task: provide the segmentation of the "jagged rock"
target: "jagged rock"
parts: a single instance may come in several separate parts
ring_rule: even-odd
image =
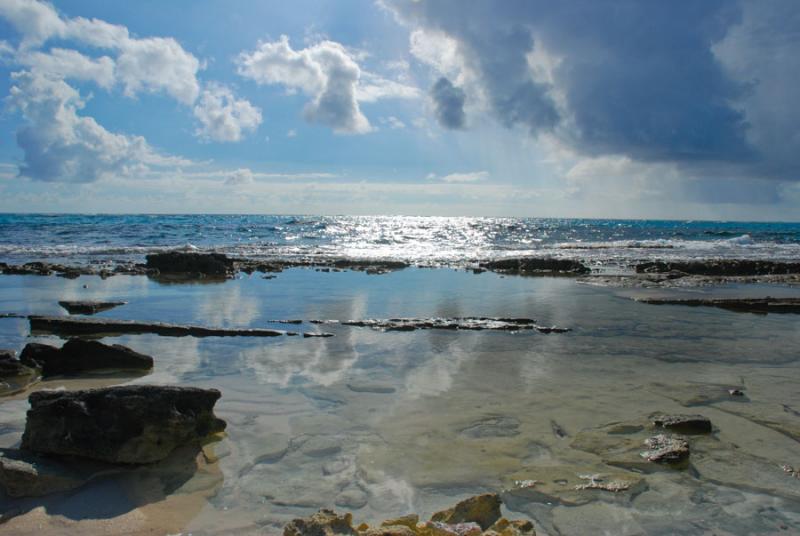
[[[70,317],[54,317],[30,315],[29,319],[31,331],[41,334],[52,334],[64,336],[114,336],[122,334],[136,334],[149,333],[164,336],[180,337],[184,336],[205,337],[213,336],[222,337],[232,336],[255,337],[269,337],[289,335],[297,335],[296,333],[270,329],[228,328],[212,328],[199,326],[170,324],[157,322],[144,322],[96,318]]]
[[[393,518],[386,520],[382,523],[382,526],[396,526],[400,525],[405,526],[411,529],[415,529],[419,521],[419,516],[415,514],[409,514],[397,518]]]
[[[17,359],[14,352],[10,350],[0,350],[0,395],[8,395],[22,390],[39,378],[40,372],[37,367],[30,367]]]
[[[777,262],[762,260],[712,259],[708,260],[676,261],[669,262],[659,261],[641,263],[635,266],[635,272],[640,273],[657,273],[680,272],[691,275],[716,276],[742,276],[800,274],[800,263]]]
[[[60,306],[67,310],[69,314],[78,314],[91,315],[117,307],[125,304],[128,302],[120,301],[103,302],[101,301],[68,301],[64,300],[58,302]]]
[[[301,518],[295,519],[285,526],[283,536],[336,536],[340,535],[353,536],[358,536],[358,532],[352,527],[352,516],[350,513],[340,516],[331,510],[323,509],[308,518],[303,519]]]
[[[449,524],[467,523],[472,522],[476,523],[484,530],[496,522],[501,516],[500,506],[502,502],[498,494],[488,493],[468,498],[462,501],[450,508],[436,513],[431,517],[431,522],[439,522]]]
[[[657,463],[678,464],[687,460],[690,453],[689,445],[686,440],[678,436],[671,436],[664,434],[660,434],[649,438],[644,443],[648,450],[641,453],[642,457],[649,461]]]
[[[481,267],[494,271],[506,273],[525,275],[546,274],[585,274],[592,271],[579,261],[570,259],[545,258],[537,257],[522,257],[520,258],[512,258],[500,259],[480,264]]]
[[[653,425],[659,428],[663,428],[671,431],[686,434],[700,434],[711,433],[713,429],[711,422],[708,418],[701,415],[691,415],[677,414],[673,415],[655,414],[650,417]]]
[[[151,254],[146,256],[146,265],[148,269],[155,269],[161,274],[176,274],[189,276],[212,277],[224,278],[231,276],[234,272],[234,261],[223,254],[211,253],[197,253],[172,251],[168,252]]]
[[[131,370],[150,370],[153,366],[153,358],[136,352],[122,345],[106,345],[97,341],[78,339],[70,339],[60,348],[38,343],[30,343],[24,348],[20,357],[21,362],[30,367],[40,367],[44,376],[67,375],[90,371],[108,369]]]
[[[459,523],[451,524],[433,521],[429,521],[416,531],[421,536],[479,536],[483,533],[481,528],[476,522]]]
[[[416,530],[413,530],[407,526],[401,525],[386,525],[384,524],[380,527],[368,529],[362,532],[362,536],[416,536],[417,534]]]
[[[186,387],[135,385],[80,391],[41,391],[30,394],[29,400],[31,407],[27,414],[26,426],[22,439],[22,448],[31,452],[67,456],[75,456],[115,463],[141,464],[154,462],[165,458],[178,446],[199,442],[209,435],[224,430],[226,423],[214,415],[213,408],[220,395],[218,390]]]

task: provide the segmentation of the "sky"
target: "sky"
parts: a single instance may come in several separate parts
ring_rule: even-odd
[[[0,212],[358,214],[774,220],[800,220],[800,4],[795,0],[707,0],[696,2],[563,0],[460,0],[212,1],[0,0]]]

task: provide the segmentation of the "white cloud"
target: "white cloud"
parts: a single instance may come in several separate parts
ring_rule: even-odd
[[[234,142],[242,139],[244,132],[254,131],[262,121],[261,110],[244,99],[238,99],[229,88],[216,84],[211,84],[203,91],[193,111],[201,126],[196,130],[196,135],[206,139],[224,142]]]
[[[388,98],[417,98],[420,92],[417,88],[362,70],[358,63],[359,55],[336,42],[325,40],[298,50],[291,48],[288,37],[284,35],[276,42],[260,42],[254,51],[241,53],[237,60],[239,74],[260,84],[280,84],[291,90],[299,90],[311,98],[305,108],[304,115],[308,121],[327,125],[337,133],[362,134],[372,130],[371,125],[360,109],[359,103]]]
[[[387,126],[391,129],[395,130],[399,129],[403,129],[406,127],[405,123],[395,116],[390,116],[386,117],[380,117],[380,123]]]
[[[110,133],[92,118],[80,115],[76,112],[84,106],[84,102],[76,90],[61,80],[30,72],[21,72],[12,74],[13,85],[10,91],[9,103],[21,113],[28,123],[17,132],[17,141],[24,152],[24,161],[19,170],[20,175],[41,181],[90,182],[117,175],[128,176],[145,172],[152,166],[178,165],[189,163],[182,160],[163,156],[154,151],[142,137]]]
[[[238,186],[252,184],[254,180],[253,177],[253,173],[250,169],[246,168],[241,168],[234,171],[230,172],[225,180],[225,185]]]
[[[50,77],[93,81],[101,87],[108,89],[115,83],[114,69],[116,64],[109,56],[103,56],[95,59],[84,55],[74,50],[58,48],[53,48],[48,53],[42,52],[25,52],[19,55],[18,62],[27,66],[34,72],[43,74]]]
[[[447,183],[473,183],[483,181],[489,178],[489,173],[486,171],[473,171],[475,172],[455,173],[449,174],[438,179],[439,181]],[[429,179],[437,179],[436,174],[430,174],[426,177]]]
[[[288,138],[294,138],[298,136],[297,132],[295,129],[291,129],[287,131],[286,136]]]

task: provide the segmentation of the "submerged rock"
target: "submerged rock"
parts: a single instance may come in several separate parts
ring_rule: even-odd
[[[213,253],[198,253],[175,251],[151,254],[146,256],[146,268],[157,271],[161,274],[174,274],[195,277],[211,277],[224,278],[232,276],[235,270],[234,261],[223,254]]]
[[[551,466],[534,466],[510,475],[511,483],[503,493],[504,502],[511,502],[512,498],[518,498],[527,502],[554,503],[570,506],[577,506],[596,501],[600,495],[608,497],[614,496],[615,500],[630,500],[648,488],[647,484],[641,474],[600,465],[555,465]]]
[[[648,450],[641,453],[642,457],[651,462],[673,464],[678,464],[687,461],[690,453],[689,444],[683,437],[660,434],[646,439],[644,443]]]
[[[497,494],[489,493],[472,497],[462,501],[450,508],[436,513],[432,515],[431,521],[449,524],[468,523],[472,522],[478,524],[483,531],[488,528],[498,520],[501,516],[500,506],[502,501]]]
[[[58,301],[59,305],[69,312],[69,314],[76,314],[91,315],[120,306],[124,305],[128,302],[120,301],[103,302],[101,301]]]
[[[38,380],[40,376],[40,370],[35,366],[28,366],[24,363],[16,358],[15,352],[8,350],[0,350],[0,396],[11,394],[23,390],[32,383]]]
[[[22,448],[30,452],[66,456],[74,456],[115,463],[139,464],[150,463],[166,458],[174,449],[182,445],[200,442],[203,438],[225,429],[225,422],[215,416],[213,412],[214,405],[221,395],[217,390],[186,387],[134,385],[79,391],[38,391],[28,397],[32,408],[28,411],[26,425],[22,440]]]
[[[711,422],[708,418],[701,415],[689,415],[679,414],[675,415],[655,414],[651,416],[651,422],[657,427],[680,433],[689,434],[700,434],[711,433],[713,429]]]
[[[141,354],[121,345],[107,345],[97,341],[78,339],[70,339],[60,348],[38,343],[30,343],[24,348],[20,357],[21,362],[28,366],[41,368],[43,376],[67,375],[91,371],[108,369],[131,370],[150,370],[153,366],[153,357]]]
[[[579,261],[570,259],[547,258],[537,257],[521,257],[519,258],[512,258],[500,259],[480,264],[481,267],[494,271],[513,274],[528,275],[555,274],[586,274],[592,271]]]
[[[89,480],[102,474],[108,474],[116,469],[112,466],[106,466],[91,462],[76,462],[72,460],[66,462],[13,449],[5,449],[0,452],[0,484],[8,496],[15,498],[24,497],[33,497],[72,490],[81,486]]]

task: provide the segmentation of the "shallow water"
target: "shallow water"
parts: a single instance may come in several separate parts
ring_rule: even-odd
[[[508,514],[531,518],[543,534],[800,533],[800,480],[783,473],[780,464],[800,465],[800,367],[800,318],[796,315],[750,315],[710,309],[638,304],[627,295],[561,278],[524,278],[441,269],[409,269],[382,275],[290,269],[269,281],[254,275],[216,284],[161,284],[142,277],[117,276],[109,279],[8,276],[0,277],[0,312],[65,314],[56,303],[60,299],[121,299],[130,304],[97,315],[102,317],[333,332],[329,339],[170,338],[142,335],[110,339],[156,357],[155,371],[143,377],[42,382],[37,388],[93,386],[123,382],[170,383],[219,388],[223,394],[216,413],[228,421],[227,437],[212,447],[220,459],[191,477],[168,486],[154,475],[103,479],[77,491],[44,500],[0,503],[22,514],[0,526],[0,533],[19,534],[54,532],[115,533],[119,530],[193,534],[278,533],[286,521],[326,506],[353,512],[356,519],[372,522],[413,511],[426,515],[470,494],[514,488],[514,480],[539,479],[553,472],[571,477],[622,470],[602,464],[603,456],[574,447],[597,434],[592,429],[615,421],[640,421],[656,411],[705,414],[718,429],[712,437],[692,438],[692,469],[631,473],[645,482],[631,492],[594,491],[559,497],[514,492],[504,494]],[[437,331],[389,332],[347,326],[270,324],[273,319],[360,319],[404,316],[506,316],[535,318],[539,324],[573,328],[566,334]],[[25,395],[0,402],[0,448],[16,445],[24,428]],[[21,348],[29,339],[26,319],[0,319],[0,348]],[[727,385],[744,389],[746,398],[719,396]],[[775,287],[765,293],[799,294],[797,290]]]

